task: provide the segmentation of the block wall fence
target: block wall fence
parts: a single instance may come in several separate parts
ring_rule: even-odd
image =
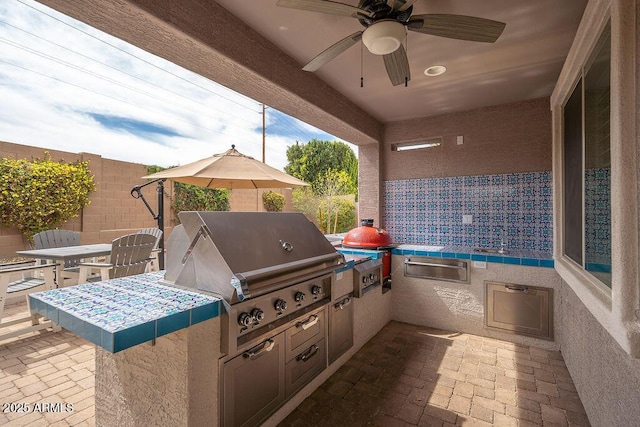
[[[72,219],[60,227],[81,232],[81,244],[108,243],[120,236],[137,231],[142,228],[156,227],[157,223],[152,217],[142,201],[132,197],[130,193],[133,186],[143,184],[148,181],[140,177],[147,175],[146,165],[103,158],[99,155],[88,153],[73,153],[0,141],[0,158],[24,159],[41,158],[48,152],[53,160],[67,163],[75,161],[87,161],[96,183],[96,191],[90,194],[91,203],[81,211],[78,217]],[[26,249],[27,243],[20,232],[14,228],[0,226],[0,256],[13,256],[16,251]],[[259,196],[259,208],[263,211],[261,193],[257,196],[255,190],[233,190],[230,195],[231,211],[255,211]],[[153,209],[157,212],[157,187],[155,183],[143,188],[143,194]],[[172,228],[170,205],[170,198],[165,196],[165,236],[168,237]],[[286,200],[285,210],[292,210],[290,190],[274,190],[285,194]],[[169,183],[165,183],[165,193],[172,197],[173,186]]]

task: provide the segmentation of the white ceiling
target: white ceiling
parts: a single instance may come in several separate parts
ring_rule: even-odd
[[[553,89],[588,0],[417,0],[412,14],[445,13],[475,16],[505,22],[507,27],[496,43],[491,44],[448,39],[409,31],[406,44],[412,78],[408,87],[391,85],[381,58],[371,54],[358,43],[314,73],[380,121],[390,122],[549,96]],[[357,19],[278,7],[275,0],[217,0],[217,2],[297,61],[301,67],[329,46],[354,32],[364,29]],[[436,77],[425,77],[424,70],[431,65],[443,65],[447,67],[447,73]],[[364,88],[360,88],[361,60],[364,66]],[[344,0],[341,2],[356,6],[359,0]]]

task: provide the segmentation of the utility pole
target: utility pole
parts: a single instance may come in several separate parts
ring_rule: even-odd
[[[266,114],[265,113],[266,107],[264,103],[262,103],[262,162],[266,164],[265,159],[266,133],[266,122],[265,118]]]

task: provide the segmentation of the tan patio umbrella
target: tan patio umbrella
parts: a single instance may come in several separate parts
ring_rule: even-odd
[[[242,154],[235,149],[235,144],[231,149],[225,152],[181,166],[169,169],[142,177],[152,179],[165,178],[188,184],[211,188],[244,189],[273,188],[292,188],[310,185],[305,182],[267,165],[251,157]]]

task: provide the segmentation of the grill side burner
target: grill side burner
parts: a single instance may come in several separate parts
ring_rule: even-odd
[[[380,285],[383,279],[382,266],[382,260],[378,259],[371,259],[360,263],[356,263],[353,276],[354,284],[354,296],[358,298],[362,297],[367,292]]]

